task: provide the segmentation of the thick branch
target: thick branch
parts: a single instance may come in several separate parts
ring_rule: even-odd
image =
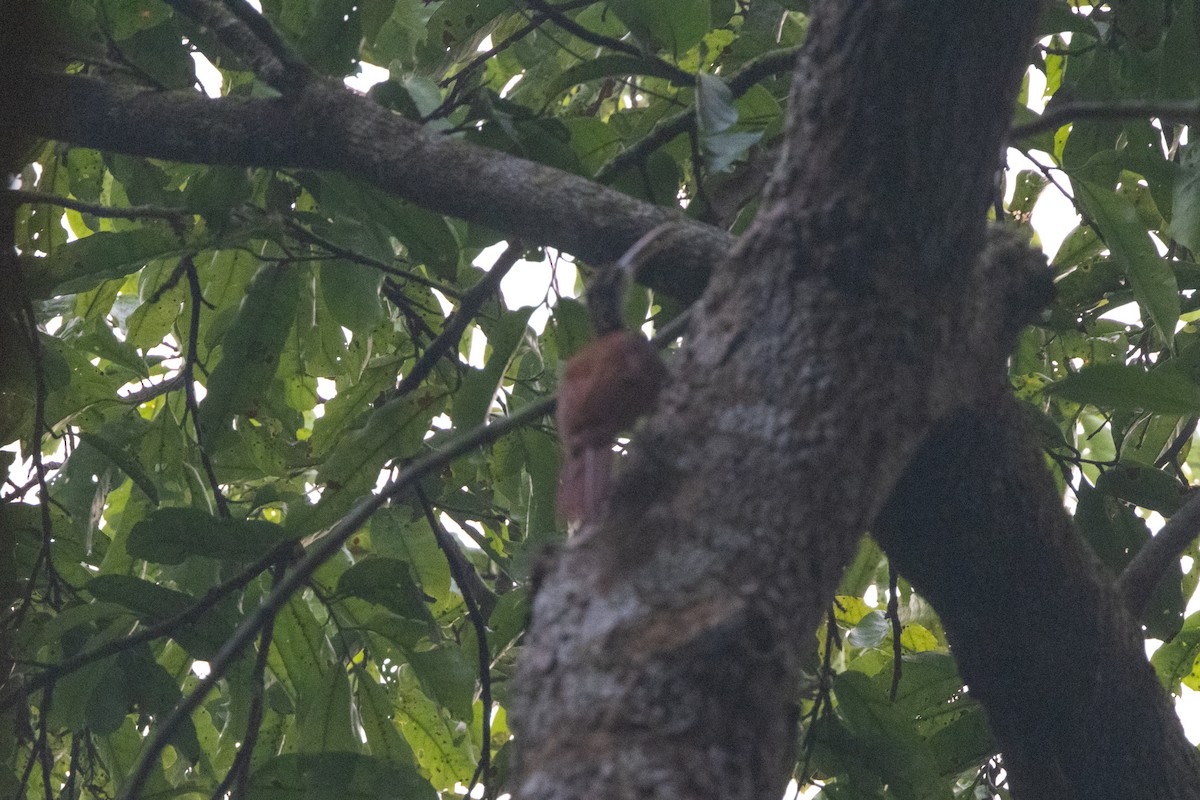
[[[939,428],[917,455],[875,528],[875,536],[904,576],[933,604],[945,626],[966,685],[985,706],[1017,798],[1200,798],[1200,758],[1185,737],[1168,699],[1146,659],[1136,624],[1094,557],[1075,535],[1038,449],[1030,442],[1011,400],[976,413],[959,415]]]
[[[209,99],[196,94],[148,91],[80,76],[48,74],[20,83],[20,93],[0,105],[0,128],[114,152],[197,163],[338,170],[432,210],[561,249],[597,265],[613,261],[645,233],[666,221],[678,221],[682,233],[672,251],[647,266],[640,277],[649,286],[685,300],[695,298],[706,282],[712,264],[728,250],[731,239],[724,231],[683,218],[677,209],[654,206],[572,174],[447,137],[430,135],[417,125],[330,81],[312,81],[287,99]]]

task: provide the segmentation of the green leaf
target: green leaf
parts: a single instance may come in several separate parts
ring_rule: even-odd
[[[82,432],[78,435],[81,442],[98,450],[123,471],[150,499],[153,505],[157,505],[159,501],[157,488],[138,460],[119,445],[97,434]]]
[[[681,55],[701,40],[711,27],[711,0],[608,0],[607,6],[637,35],[647,40],[655,47],[676,56]]]
[[[28,275],[28,289],[32,297],[37,299],[89,290],[107,280],[123,277],[140,269],[153,259],[178,254],[181,248],[179,240],[169,229],[157,227],[145,227],[121,232],[100,232],[61,246],[45,258],[22,257],[22,264]]]
[[[164,508],[153,512],[146,518],[134,525],[129,535],[127,549],[131,556],[155,563],[180,564],[190,556],[201,556],[236,562],[247,562],[261,557],[290,538],[283,527],[263,521],[227,519],[216,517],[195,508]]]
[[[299,724],[300,734],[297,747],[300,752],[310,754],[337,752],[356,752],[362,747],[355,733],[352,718],[349,679],[344,669],[333,668],[326,671],[317,692],[305,698],[300,710]]]
[[[349,329],[357,334],[369,333],[385,318],[380,298],[380,287],[384,276],[378,269],[338,259],[322,263],[320,270],[320,289],[325,303],[337,324]]]
[[[293,322],[307,271],[292,264],[268,264],[260,269],[249,286],[234,321],[222,339],[222,356],[207,381],[207,394],[200,405],[197,421],[204,443],[211,447],[218,446],[231,431],[230,424],[236,414],[256,416],[258,404],[274,379],[280,356]]]
[[[891,632],[891,623],[881,611],[872,611],[863,618],[847,635],[847,641],[856,647],[865,648],[878,647]]]
[[[624,54],[604,54],[592,59],[580,62],[563,71],[547,88],[547,95],[556,95],[573,87],[592,80],[615,76],[642,75],[650,75],[670,80],[676,73],[659,60]]]
[[[1151,657],[1151,662],[1165,688],[1173,694],[1181,695],[1180,684],[1196,691],[1200,690],[1200,612],[1195,612],[1187,617],[1179,633],[1169,642],[1160,647]]]
[[[338,594],[354,596],[382,606],[403,617],[424,622],[432,628],[434,621],[427,605],[421,588],[413,581],[410,565],[397,559],[382,557],[374,557],[362,561],[354,565],[339,577],[337,588]]]
[[[416,753],[422,769],[428,773],[430,782],[437,791],[445,792],[453,788],[456,783],[469,781],[475,765],[470,755],[466,734],[456,722],[451,721],[439,707],[423,692],[409,667],[402,667],[397,673],[393,693],[393,702],[402,731]]]
[[[487,330],[488,342],[491,352],[484,369],[469,371],[463,379],[463,385],[455,395],[452,415],[457,429],[467,430],[482,424],[505,375],[513,356],[527,329],[528,322],[533,310],[530,306],[505,313],[498,322]]]
[[[1081,201],[1094,220],[1114,257],[1122,262],[1138,302],[1155,324],[1168,345],[1172,343],[1180,313],[1179,288],[1169,262],[1159,256],[1132,203],[1124,197],[1104,187],[1083,181],[1075,181]]]
[[[248,200],[251,194],[251,186],[245,169],[236,167],[226,167],[212,166],[203,170],[188,182],[184,195],[187,208],[195,213],[204,217],[209,226],[219,230],[223,229],[228,225],[230,213]]]
[[[411,457],[417,451],[432,420],[442,409],[442,399],[425,389],[409,395],[391,400],[371,414],[363,428],[345,435],[318,471],[318,479],[333,486],[346,485],[363,476],[375,476],[389,459]]]
[[[1173,184],[1172,218],[1170,224],[1170,235],[1194,253],[1200,253],[1200,150],[1194,143],[1181,148],[1178,166]]]
[[[131,610],[149,625],[167,620],[195,605],[197,600],[189,594],[164,587],[135,577],[123,575],[99,575],[87,583],[87,590],[98,600],[119,604]],[[222,613],[212,610],[193,623],[178,626],[169,635],[195,658],[205,660],[212,658],[232,631],[233,625]]]
[[[1179,372],[1161,370],[1147,371],[1137,367],[1118,364],[1098,364],[1089,366],[1047,387],[1046,391],[1068,400],[1100,407],[1179,415],[1200,413],[1200,388]]]
[[[330,668],[328,661],[328,643],[322,627],[300,595],[294,595],[277,616],[271,645],[270,666],[273,673],[289,682],[294,690],[297,706],[302,707],[322,690],[324,673]],[[341,669],[340,663],[336,668]]]
[[[422,684],[433,698],[444,706],[447,711],[456,719],[468,721],[472,718],[472,706],[477,674],[472,664],[467,662],[461,649],[456,646],[447,644],[430,650],[421,650],[410,654],[409,661]]]
[[[375,800],[436,800],[437,792],[415,770],[383,759],[351,752],[327,752],[323,753],[290,753],[277,756],[264,764],[251,775],[245,800]]]
[[[1169,518],[1183,503],[1183,488],[1175,477],[1149,465],[1127,460],[1122,462],[1105,470],[1096,483],[1097,489],[1138,506],[1162,513]]]
[[[371,755],[384,759],[390,763],[415,771],[417,766],[416,757],[408,743],[400,733],[395,720],[395,711],[385,690],[379,683],[364,674],[356,682],[356,696],[359,715]]]
[[[696,108],[698,131],[702,138],[725,132],[738,121],[738,110],[734,102],[732,93],[727,84],[720,78],[714,75],[702,72],[697,75]]]

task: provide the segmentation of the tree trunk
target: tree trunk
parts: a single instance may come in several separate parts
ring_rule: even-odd
[[[519,689],[520,797],[778,797],[794,752],[799,668],[847,561],[925,435],[946,413],[982,401],[1003,379],[1004,358],[1037,293],[1028,255],[1005,241],[980,260],[986,207],[1037,7],[1035,2],[989,4],[872,2],[845,4],[816,5],[808,44],[798,67],[784,154],[755,226],[714,274],[658,410],[639,436],[606,516],[585,529],[548,568],[535,602]]]

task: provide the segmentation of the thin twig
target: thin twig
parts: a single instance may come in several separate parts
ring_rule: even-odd
[[[192,256],[188,255],[184,259],[191,299],[188,339],[184,364],[181,371],[186,398],[187,411],[192,421],[197,447],[219,514],[223,518],[231,518],[231,513],[202,438],[202,433],[198,415],[199,407],[195,391],[194,370],[198,363],[198,352],[197,343],[199,335],[200,311],[204,303],[202,291]]]
[[[482,425],[468,433],[455,437],[442,448],[413,463],[378,493],[363,499],[324,534],[315,540],[306,554],[298,560],[256,609],[246,617],[209,663],[210,671],[155,728],[128,778],[121,800],[138,798],[151,771],[179,725],[199,706],[247,645],[257,637],[268,621],[273,618],[294,593],[305,585],[319,567],[336,554],[348,539],[384,505],[404,494],[423,477],[438,472],[460,457],[496,440],[553,412],[556,398],[548,397],[528,404],[513,414],[495,423]]]
[[[3,192],[18,204],[38,205],[43,204],[58,206],[98,217],[134,220],[144,218],[152,218],[176,221],[193,217],[192,213],[185,210],[151,206],[133,206],[117,208],[77,200],[65,197],[24,190],[11,189]]]
[[[460,306],[448,317],[442,332],[425,349],[413,367],[401,380],[397,387],[387,394],[389,398],[401,397],[414,390],[421,384],[444,355],[457,347],[467,327],[479,312],[486,300],[494,295],[503,279],[524,253],[524,245],[519,241],[513,240],[484,277],[462,296]]]
[[[289,541],[281,544],[228,580],[210,590],[193,604],[168,618],[122,638],[111,640],[90,650],[81,652],[26,679],[25,684],[18,690],[0,700],[0,711],[6,710],[31,693],[52,685],[61,678],[86,666],[147,642],[170,636],[183,627],[199,620],[228,595],[246,586],[256,577],[294,549],[296,543]]]
[[[306,243],[326,250],[334,255],[352,262],[377,269],[386,274],[404,278],[436,290],[452,299],[457,299],[461,294],[454,288],[413,271],[400,269],[377,259],[347,249],[309,230],[291,219],[288,223],[288,230],[298,239]]]
[[[1025,124],[1014,126],[1009,132],[1009,141],[1014,142],[1043,132],[1054,131],[1067,124],[1085,120],[1120,120],[1146,118],[1156,118],[1189,125],[1200,123],[1200,101],[1116,101],[1112,102],[1079,101],[1064,103],[1050,107],[1037,119]]]
[[[265,623],[259,638],[259,646],[255,662],[251,685],[251,699],[246,730],[240,747],[226,775],[211,796],[213,800],[223,800],[230,787],[235,785],[234,798],[242,798],[246,796],[249,773],[250,759],[260,733],[264,707],[265,674],[276,619],[272,617]],[[277,560],[272,569],[273,585],[277,585],[283,571],[283,563]]]
[[[491,796],[490,781],[492,692],[490,670],[491,659],[487,637],[487,626],[479,603],[475,597],[472,588],[478,580],[473,567],[467,560],[452,538],[439,523],[429,499],[418,483],[415,491],[437,544],[445,556],[451,575],[462,594],[468,615],[476,633],[480,687],[482,751],[477,769],[464,795],[470,798],[478,779],[483,784],[483,800],[488,800]],[[476,580],[470,580],[473,574]]]
[[[697,80],[693,74],[663,59],[645,52],[636,46],[622,40],[594,32],[578,23],[544,0],[526,0],[527,4],[536,11],[544,15],[565,31],[588,43],[636,57],[643,60],[655,63],[669,75],[671,82],[681,86],[693,86]]]
[[[886,616],[890,620],[893,640],[893,671],[889,697],[894,703],[897,697],[901,678],[902,666],[902,647],[901,640],[902,628],[899,613],[898,585],[899,573],[889,561],[888,567],[889,579],[889,596],[887,607]]]
[[[647,135],[615,156],[597,170],[595,179],[600,182],[606,182],[619,172],[642,161],[656,150],[664,146],[679,135],[696,130],[696,114],[693,106],[673,116],[660,120]],[[792,70],[800,47],[792,47],[766,53],[748,62],[728,78],[727,84],[734,98],[740,97],[760,81],[772,75]]]
[[[40,762],[42,771],[43,789],[45,800],[54,800],[54,788],[51,777],[53,764],[53,759],[48,740],[48,728],[53,692],[52,687],[47,687],[43,692],[41,705],[39,709],[39,722],[38,735],[41,753]]]

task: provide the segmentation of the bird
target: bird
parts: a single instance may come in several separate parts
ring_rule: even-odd
[[[563,457],[556,506],[560,519],[581,524],[598,517],[610,492],[613,468],[613,442],[619,433],[630,428],[641,416],[653,410],[658,395],[667,378],[667,371],[654,345],[638,333],[625,329],[621,315],[626,285],[646,247],[661,232],[657,228],[639,240],[613,267],[600,271],[587,288],[587,304],[595,338],[567,361],[561,379],[556,416]]]

